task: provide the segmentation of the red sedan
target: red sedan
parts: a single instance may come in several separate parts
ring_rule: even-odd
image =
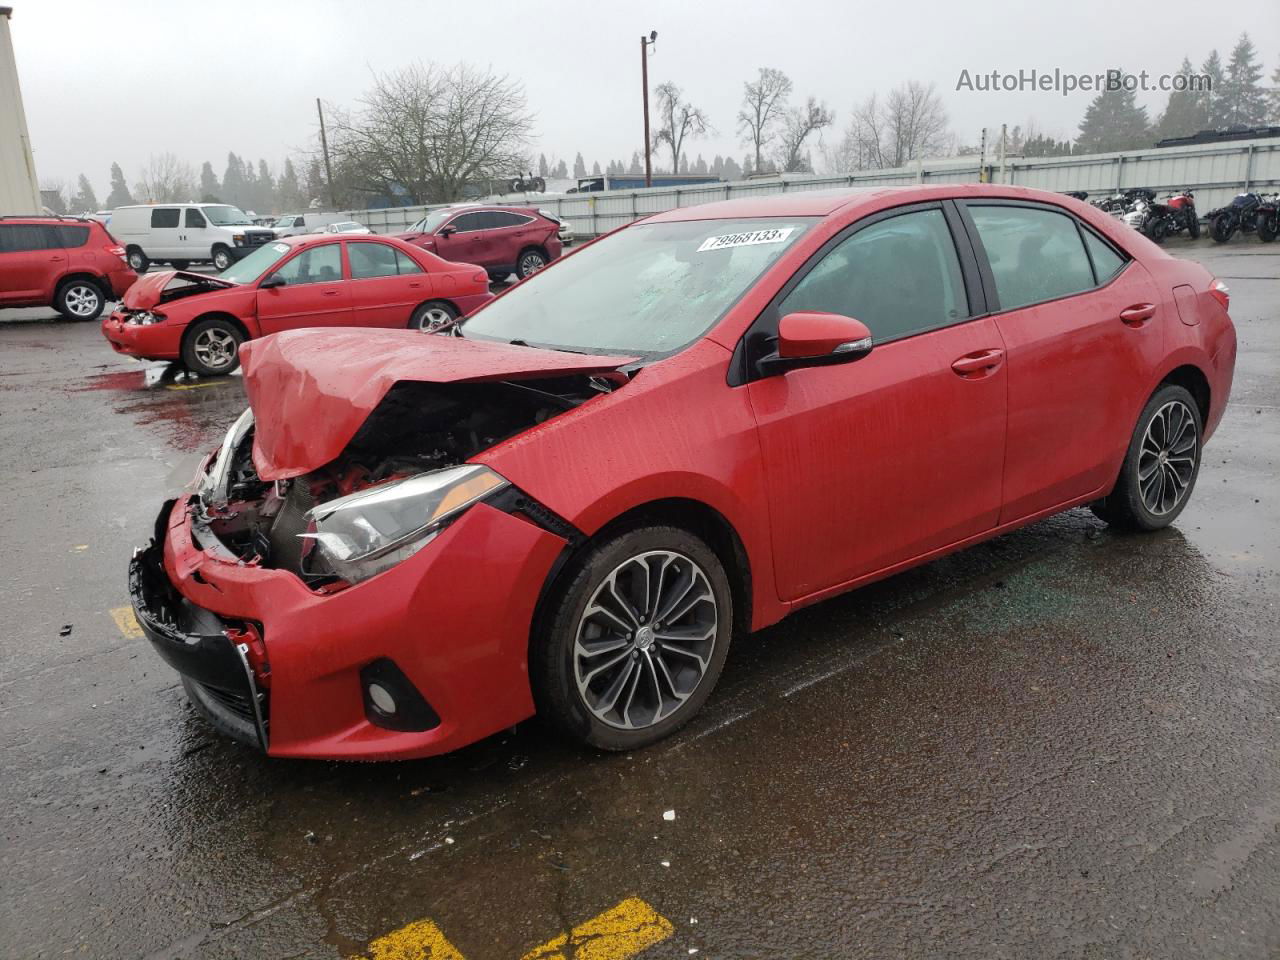
[[[1224,285],[1081,201],[1010,186],[938,186],[776,196],[669,211],[606,236],[514,287],[442,336],[342,331],[284,333],[244,347],[248,410],[202,467],[195,491],[163,505],[152,542],[131,563],[131,592],[138,619],[158,653],[181,673],[190,698],[219,728],[277,757],[413,758],[453,750],[538,713],[576,738],[605,749],[639,748],[681,727],[711,695],[735,636],[776,622],[791,611],[1069,508],[1089,504],[1107,522],[1146,531],[1167,526],[1183,511],[1230,392],[1237,344]]]
[[[204,375],[230,374],[239,364],[239,346],[246,341],[285,330],[321,327],[375,327],[435,331],[492,299],[485,270],[471,264],[450,262],[395,238],[367,236],[302,236],[269,242],[218,275],[169,270],[147,274],[131,286],[118,309],[102,321],[102,332],[116,352],[140,358],[181,361],[188,369]]]

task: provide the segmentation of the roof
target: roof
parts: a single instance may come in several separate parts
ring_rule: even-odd
[[[839,211],[869,204],[887,196],[896,196],[903,202],[935,200],[943,196],[961,197],[986,196],[1031,199],[1043,199],[1059,196],[1049,192],[1008,185],[951,183],[947,184],[918,184],[888,187],[859,187],[824,190],[789,190],[783,193],[713,202],[670,210],[648,218],[649,222],[667,222],[712,219],[739,219],[765,217],[824,217]]]

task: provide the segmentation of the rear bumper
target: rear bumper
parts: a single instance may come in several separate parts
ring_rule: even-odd
[[[137,274],[132,270],[123,266],[121,269],[110,271],[106,277],[112,299],[119,300],[127,290],[137,279]]]
[[[228,734],[227,710],[219,711],[218,694],[236,694],[232,706],[257,703],[263,711],[261,742],[271,756],[372,760],[422,757],[452,751],[522,721],[535,712],[527,672],[528,641],[534,606],[565,540],[532,523],[482,503],[473,506],[413,557],[376,577],[334,593],[316,593],[290,572],[227,558],[226,550],[204,540],[208,529],[193,523],[187,496],[167,504],[158,519],[155,543],[135,557],[139,585],[135,605],[140,625],[162,658],[184,676],[195,705]],[[439,723],[426,730],[397,730],[375,723],[366,713],[362,670],[389,659],[438,716]],[[246,673],[235,643],[237,631],[247,624],[262,644],[260,660],[252,648],[243,654],[255,670]],[[235,687],[237,661],[246,680]]]
[[[114,350],[119,354],[145,359],[177,360],[180,355],[182,334],[186,325],[169,322],[147,325],[127,323],[121,310],[116,310],[102,319],[101,331]]]
[[[494,298],[492,293],[486,291],[482,293],[473,295],[454,297],[453,302],[460,312],[462,316],[468,316]]]

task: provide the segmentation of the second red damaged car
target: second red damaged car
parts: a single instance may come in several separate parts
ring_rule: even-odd
[[[230,373],[239,365],[239,348],[244,342],[281,331],[317,327],[357,327],[408,328],[428,332],[447,325],[491,299],[486,272],[473,264],[450,262],[394,238],[365,236],[301,236],[267,243],[216,276],[177,270],[146,274],[128,290],[119,308],[102,321],[102,332],[116,352],[140,358],[179,361],[188,369],[206,376]]]
[[[251,406],[201,467],[193,488],[160,510],[152,543],[135,554],[129,577],[135,613],[152,645],[180,674],[191,701],[220,729],[274,756],[378,759],[417,757],[453,750],[538,713],[580,740],[604,749],[638,748],[675,731],[703,706],[724,667],[733,638],[812,603],[1069,508],[1086,504],[1109,523],[1147,531],[1167,526],[1185,507],[1231,389],[1236,347],[1226,288],[1199,265],[1178,260],[1085,203],[1019,187],[936,186],[788,195],[672,210],[613,233],[530,278],[440,336],[342,331],[284,333],[245,345],[245,383]]]
[[[493,281],[500,282],[513,273],[522,280],[543,268],[562,254],[563,244],[560,238],[561,222],[547,211],[521,207],[500,207],[464,204],[433,211],[396,236],[447,259],[458,259],[484,267]]]

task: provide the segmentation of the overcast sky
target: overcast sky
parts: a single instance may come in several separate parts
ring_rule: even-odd
[[[793,77],[797,99],[813,93],[836,110],[837,138],[855,102],[908,79],[937,82],[958,138],[976,143],[981,127],[1035,122],[1050,135],[1073,136],[1090,94],[956,92],[959,73],[1028,68],[1093,73],[1112,67],[1155,74],[1176,71],[1184,52],[1197,66],[1214,46],[1226,57],[1242,29],[1250,31],[1269,77],[1280,63],[1280,3],[1275,0],[1080,0],[1068,5],[944,0],[862,3],[839,0],[577,3],[284,0],[209,3],[78,0],[4,0],[14,6],[11,29],[39,178],[73,183],[82,171],[105,199],[110,162],[120,162],[131,185],[150,154],[171,151],[197,168],[207,158],[221,177],[228,149],[277,169],[285,156],[307,150],[316,135],[314,98],[348,105],[369,85],[371,74],[419,60],[483,65],[523,82],[536,119],[534,153],[592,160],[627,159],[642,141],[638,37],[656,29],[660,35],[650,63],[650,85],[673,79],[710,117],[715,133],[690,145],[690,156],[744,155],[735,120],[744,81],[761,66],[777,67]],[[1166,94],[1139,95],[1154,117],[1163,107]]]

